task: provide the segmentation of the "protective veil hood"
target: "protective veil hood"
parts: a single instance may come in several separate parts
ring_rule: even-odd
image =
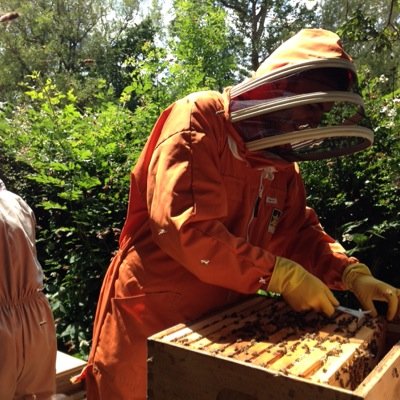
[[[314,160],[350,154],[370,146],[373,141],[373,133],[365,116],[363,99],[358,95],[356,70],[351,58],[343,49],[339,38],[335,33],[321,29],[304,29],[276,49],[260,66],[253,77],[231,88],[229,108],[230,119],[244,140],[249,150],[258,151],[267,149],[290,161]]]

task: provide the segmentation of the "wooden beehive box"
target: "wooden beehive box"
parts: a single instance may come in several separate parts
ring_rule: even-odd
[[[360,322],[354,317],[340,313],[329,319],[313,312],[299,314],[293,311],[281,300],[261,297],[255,297],[190,325],[179,325],[158,333],[149,338],[148,379],[148,400],[155,400],[318,400],[400,400],[400,341],[400,328],[396,325],[386,323],[383,318],[367,318]]]
[[[78,400],[85,399],[85,392],[83,383],[76,384],[72,384],[70,379],[74,376],[80,373],[80,372],[86,364],[86,362],[82,360],[75,357],[69,355],[60,351],[57,351],[56,366],[56,387],[57,395],[55,396],[56,400],[60,399],[65,399]]]

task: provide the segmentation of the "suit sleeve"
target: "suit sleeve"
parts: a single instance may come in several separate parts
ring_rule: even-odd
[[[250,245],[244,238],[234,236],[223,224],[223,220],[227,213],[227,198],[219,168],[218,146],[214,135],[196,130],[186,130],[173,133],[173,126],[168,125],[167,139],[160,141],[153,154],[149,167],[147,199],[153,237],[160,248],[203,282],[223,287],[243,293],[254,293],[269,280],[275,263],[275,256],[262,248]]]

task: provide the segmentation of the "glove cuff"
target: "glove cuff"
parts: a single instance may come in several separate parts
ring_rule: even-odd
[[[269,291],[277,293],[289,292],[299,285],[301,284],[308,272],[301,266],[295,262],[286,258],[277,256],[273,272],[269,283],[267,289]]]
[[[364,264],[360,263],[355,263],[348,266],[347,266],[342,275],[342,280],[344,285],[347,290],[353,290],[353,284],[356,279],[361,275],[367,275],[372,276],[372,274],[368,267]]]

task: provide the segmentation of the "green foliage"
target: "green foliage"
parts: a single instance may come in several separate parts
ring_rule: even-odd
[[[231,46],[240,57],[240,75],[248,76],[248,71],[255,71],[266,57],[287,38],[302,28],[318,26],[318,16],[315,12],[315,7],[307,8],[304,1],[272,0],[256,0],[252,1],[240,0],[219,0],[215,3],[219,3],[229,11],[229,18],[234,27],[232,33]]]
[[[137,108],[135,111],[138,117],[142,110],[145,109],[145,115],[151,114],[154,118],[171,102],[175,100],[170,93],[171,91],[168,85],[168,65],[167,52],[162,48],[154,48],[151,43],[147,42],[143,46],[141,50],[143,57],[139,58],[129,58],[124,62],[130,69],[130,84],[124,88],[120,101],[127,104],[133,94],[137,97]]]
[[[93,78],[106,78],[109,84],[105,55],[114,54],[113,48],[124,32],[135,31],[139,2],[135,0],[130,1],[110,0],[66,0],[62,1],[44,0],[23,1],[19,0],[0,0],[0,10],[16,11],[20,16],[9,23],[0,24],[0,99],[12,101],[21,93],[17,85],[27,76],[37,70],[45,76],[50,76],[60,89],[76,88],[76,96],[80,99],[79,104],[85,103],[89,99],[93,98],[96,85],[92,83]],[[114,68],[115,57],[110,57],[109,61]]]
[[[96,109],[87,108],[81,113],[76,106],[76,95],[71,91],[62,94],[49,79],[43,82],[38,75],[32,75],[30,84],[26,91],[29,100],[15,108],[3,111],[1,118],[1,148],[17,163],[23,163],[29,172],[24,178],[30,180],[36,189],[31,198],[26,198],[35,211],[38,223],[38,252],[47,277],[46,286],[57,322],[57,331],[62,347],[85,354],[90,339],[95,306],[103,276],[111,256],[116,249],[118,236],[126,211],[129,171],[140,151],[148,131],[139,130],[133,114],[121,106],[106,102]],[[14,180],[10,188],[18,192],[25,189]],[[99,87],[99,96],[103,93]]]
[[[173,57],[169,67],[170,78],[169,84],[172,94],[175,98],[180,97],[194,91],[211,89],[220,90],[232,83],[233,74],[237,61],[230,42],[230,34],[226,18],[226,13],[221,7],[215,6],[211,0],[203,0],[195,2],[187,0],[175,0],[174,4],[176,16],[171,25],[170,30],[171,38],[169,43]]]
[[[368,114],[374,127],[375,143],[371,148],[355,155],[326,161],[303,163],[302,168],[309,194],[309,203],[317,209],[325,229],[345,245],[349,252],[371,267],[376,276],[399,286],[400,282],[397,266],[400,253],[398,234],[400,227],[400,138],[398,132],[400,121],[400,92],[380,97],[379,94],[385,83],[385,77],[370,78],[363,80],[362,86]]]
[[[154,25],[153,20],[149,17],[134,26],[129,26],[121,32],[119,36],[115,38],[110,45],[97,59],[97,68],[91,71],[92,74],[96,72],[106,79],[109,84],[113,87],[116,97],[119,97],[127,86],[131,84],[133,76],[139,72],[140,65],[147,57],[151,49],[155,49],[155,45],[153,44],[154,38],[158,30]],[[129,109],[134,110],[137,105],[139,94],[130,97],[126,104]]]
[[[389,1],[383,0],[368,0],[361,2],[357,0],[323,0],[318,11],[321,15],[322,26],[337,32],[341,38],[344,46],[359,66],[367,65],[371,72],[372,76],[378,76],[382,74],[393,77],[391,81],[387,83],[385,91],[393,91],[398,85],[398,59],[400,52],[400,25],[400,10],[398,2],[394,0]]]

